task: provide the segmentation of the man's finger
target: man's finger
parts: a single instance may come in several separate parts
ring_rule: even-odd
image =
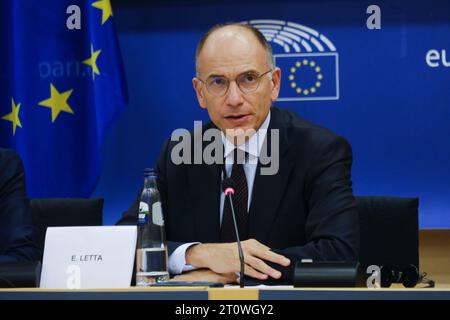
[[[269,266],[262,260],[258,258],[252,256],[245,259],[247,264],[249,265],[259,272],[268,275],[273,278],[278,280],[281,276],[281,272],[280,272],[273,268]]]
[[[259,272],[252,267],[248,265],[245,265],[244,268],[244,274],[250,276],[250,277],[255,278],[261,280],[265,280],[269,277],[266,274],[262,273]]]
[[[269,250],[271,249],[261,249],[261,247],[249,247],[247,250],[251,256],[254,256],[267,261],[273,262],[286,267],[290,265],[290,261],[288,258]]]

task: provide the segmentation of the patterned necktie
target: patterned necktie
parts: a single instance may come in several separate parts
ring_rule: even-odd
[[[232,195],[232,199],[234,207],[240,240],[242,241],[248,239],[248,187],[243,164],[244,157],[248,154],[236,148],[235,151],[234,163],[232,169],[231,177],[234,183],[235,191],[234,195]],[[230,203],[228,196],[226,196],[225,199],[223,211],[223,215],[221,229],[221,242],[236,242],[236,238],[234,225]]]

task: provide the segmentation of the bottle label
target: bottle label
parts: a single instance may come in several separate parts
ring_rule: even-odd
[[[162,211],[161,202],[158,201],[158,202],[153,203],[152,208],[152,220],[153,224],[160,226],[162,226],[164,225],[164,221]]]
[[[149,208],[148,204],[144,202],[140,202],[139,207],[138,221],[138,225],[143,225],[147,223],[149,214]]]

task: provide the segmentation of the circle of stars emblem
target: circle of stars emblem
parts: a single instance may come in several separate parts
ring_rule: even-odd
[[[306,96],[310,94],[314,94],[320,87],[323,79],[323,75],[321,72],[321,67],[317,65],[315,61],[306,59],[301,60],[303,61],[297,61],[294,66],[291,67],[289,71],[290,71],[289,78],[291,88],[294,89],[297,94]],[[307,87],[302,87],[296,82],[295,77],[296,72],[300,70],[301,67],[303,69],[308,68],[313,69],[314,73],[315,71],[316,80],[313,86]]]

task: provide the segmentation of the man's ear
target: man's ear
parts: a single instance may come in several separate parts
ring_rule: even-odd
[[[203,84],[198,78],[194,77],[192,80],[194,91],[195,89],[196,94],[199,104],[202,108],[206,108],[206,102],[203,93]]]
[[[274,101],[278,98],[280,90],[281,78],[281,69],[277,67],[272,71],[272,82],[271,87],[272,85],[271,94],[271,100]]]

